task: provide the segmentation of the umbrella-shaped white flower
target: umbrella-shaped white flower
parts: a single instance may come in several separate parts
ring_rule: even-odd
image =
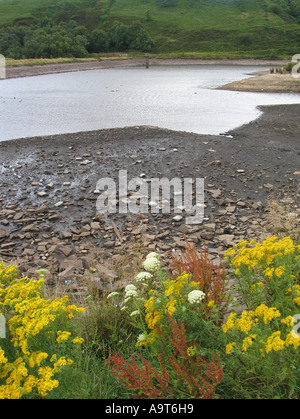
[[[153,275],[151,273],[147,272],[140,272],[140,273],[136,275],[135,280],[138,282],[142,282],[147,281],[153,278]]]
[[[134,284],[130,284],[125,287],[125,300],[126,300],[130,297],[134,297],[138,296],[137,289]]]
[[[155,258],[159,259],[160,257],[160,255],[158,253],[154,252],[150,252],[146,257],[146,259],[151,258]]]
[[[107,297],[107,299],[109,299],[117,295],[119,295],[119,293],[117,292],[111,292]]]
[[[155,257],[148,257],[150,258],[146,258],[146,259],[143,263],[143,267],[146,271],[150,272],[154,272],[158,270],[160,267],[160,261]]]
[[[200,303],[205,297],[205,293],[199,290],[194,290],[189,293],[187,298],[190,303],[191,304]]]

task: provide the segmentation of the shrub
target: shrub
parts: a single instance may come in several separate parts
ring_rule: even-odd
[[[261,243],[243,241],[227,252],[227,256],[231,258],[231,265],[235,272],[238,283],[238,288],[248,309],[239,314],[232,311],[222,329],[227,339],[226,352],[228,356],[225,360],[227,371],[235,371],[234,380],[232,384],[233,388],[241,394],[253,397],[276,398],[297,398],[300,393],[300,378],[299,357],[300,337],[297,333],[294,326],[299,312],[300,300],[300,248],[288,237],[280,239],[274,236]],[[239,385],[243,381],[244,389]]]
[[[120,355],[109,357],[108,362],[115,376],[120,379],[127,389],[131,389],[136,397],[159,397],[178,398],[182,397],[199,398],[211,398],[223,377],[223,373],[219,356],[212,348],[211,337],[218,328],[219,314],[218,305],[221,301],[212,299],[214,289],[210,271],[211,265],[207,263],[202,268],[202,277],[195,278],[189,273],[184,272],[173,279],[164,273],[157,258],[151,253],[142,266],[152,273],[150,278],[145,272],[138,275],[135,280],[135,284],[128,285],[125,289],[125,296],[123,310],[128,312],[137,328],[143,332],[138,336],[136,347],[146,352],[150,359],[146,359],[145,355],[139,354],[139,363],[131,355],[131,363]],[[208,262],[207,253],[199,257],[198,263]],[[194,272],[200,272],[194,259]],[[146,371],[154,372],[146,380]],[[113,292],[108,298],[114,298]],[[195,252],[190,256],[195,258]],[[219,345],[214,345],[216,350]]]
[[[73,364],[73,360],[67,357],[71,347],[82,343],[83,339],[77,336],[73,336],[69,330],[64,330],[61,326],[70,326],[68,319],[74,318],[75,313],[85,311],[81,308],[67,304],[68,300],[67,296],[53,300],[47,300],[42,296],[43,278],[37,280],[25,278],[17,279],[17,268],[13,266],[5,267],[3,262],[0,266],[0,305],[1,315],[5,317],[7,323],[8,331],[6,338],[1,340],[0,355],[0,399],[18,399],[29,394],[33,397],[46,397],[51,391],[59,386],[58,374],[64,369],[69,367]]]

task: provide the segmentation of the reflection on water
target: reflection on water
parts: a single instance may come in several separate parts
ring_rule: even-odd
[[[300,103],[300,95],[233,92],[213,89],[227,83],[249,77],[251,73],[262,68],[235,66],[157,66],[146,70],[142,67],[93,70],[5,80],[0,80],[0,141],[32,136],[58,134],[137,125],[151,125],[176,130],[207,134],[219,134],[251,121],[260,115],[257,105]]]

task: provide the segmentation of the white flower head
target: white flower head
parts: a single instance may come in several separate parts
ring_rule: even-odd
[[[139,310],[135,310],[137,311],[133,311],[130,315],[132,317],[136,316],[140,313]]]
[[[137,343],[143,342],[146,341],[147,337],[146,334],[143,333],[139,335],[137,339]]]
[[[142,282],[147,281],[153,278],[153,275],[151,273],[147,272],[140,272],[137,276],[136,274],[135,280],[138,282]]]
[[[187,298],[190,303],[191,304],[200,303],[205,297],[205,293],[199,290],[194,290],[189,293]]]
[[[135,290],[137,289],[135,285],[132,284],[128,284],[125,288],[125,293],[131,290],[137,291]]]
[[[136,297],[138,296],[137,289],[134,284],[130,284],[125,287],[125,301],[127,300],[128,302],[128,298],[131,297]]]
[[[150,272],[154,272],[160,268],[160,261],[155,257],[148,257],[150,258],[146,258],[146,259],[143,263],[143,267],[146,271]]]
[[[146,259],[150,258],[154,258],[159,259],[160,257],[160,255],[158,253],[154,252],[150,252],[146,257]]]
[[[107,299],[109,299],[117,295],[119,295],[119,293],[117,292],[114,292],[110,293],[107,297]]]

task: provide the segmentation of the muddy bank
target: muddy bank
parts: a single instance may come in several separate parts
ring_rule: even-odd
[[[300,79],[293,78],[291,74],[276,74],[264,73],[251,78],[246,79],[228,84],[221,87],[218,89],[225,90],[255,92],[282,93],[300,93]]]
[[[6,69],[6,78],[24,77],[56,73],[67,72],[91,70],[97,69],[110,68],[133,66],[145,66],[146,62],[146,59],[121,59],[119,60],[105,60],[85,62],[70,63],[50,64],[27,66],[8,66]],[[156,59],[152,58],[148,60],[150,66],[165,65],[238,65],[251,66],[256,65],[261,66],[282,66],[288,63],[285,61],[261,60],[242,59],[240,60],[218,59]]]
[[[109,281],[109,286],[119,280],[114,265],[121,261],[130,278],[129,255],[133,256],[137,245],[142,255],[151,250],[166,254],[184,247],[184,236],[200,248],[205,245],[209,247],[213,261],[217,264],[226,249],[241,240],[259,236],[263,228],[262,218],[268,198],[282,196],[285,192],[299,202],[300,156],[300,105],[264,107],[262,118],[222,136],[210,136],[171,131],[154,127],[135,127],[15,140],[0,143],[0,259],[19,264],[24,274],[33,275],[37,268],[50,268],[53,274],[49,281],[67,283],[79,292],[84,292],[87,284],[81,280],[88,274],[100,289]],[[99,193],[96,189],[98,180],[105,177],[113,178],[118,185],[119,170],[128,170],[128,181],[135,177],[148,178],[205,178],[205,219],[201,225],[185,225],[185,211],[177,218],[173,211],[169,214],[152,214],[149,198],[149,213],[141,215],[125,214],[97,215],[96,204]],[[91,246],[97,258],[91,263]]]

